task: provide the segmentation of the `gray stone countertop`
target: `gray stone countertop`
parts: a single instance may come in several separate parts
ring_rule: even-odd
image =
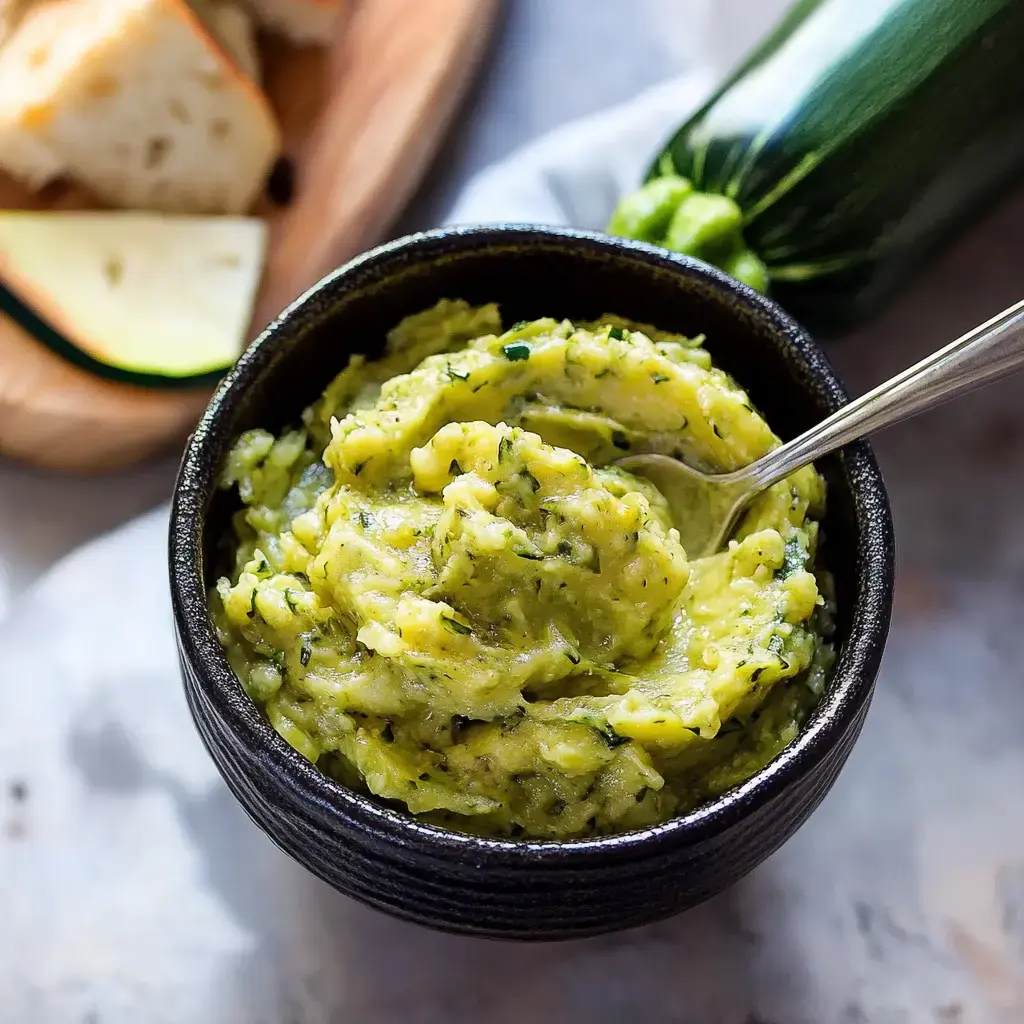
[[[171,480],[172,460],[104,481],[71,481],[0,465],[0,564],[20,609],[0,633],[0,647],[9,653],[4,682],[17,729],[31,731],[42,757],[0,783],[0,1020],[4,1024],[398,1024],[564,1022],[679,1024],[1020,1024],[1024,1017],[1024,676],[1018,643],[1024,606],[1024,379],[1018,377],[891,430],[875,443],[896,515],[900,563],[894,624],[872,712],[851,761],[821,808],[791,842],[740,884],[687,915],[638,931],[553,946],[507,945],[435,934],[382,916],[333,893],[285,858],[251,825],[200,755],[181,776],[181,743],[195,744],[164,668],[141,736],[126,728],[152,665],[174,654],[113,636],[105,688],[85,700],[80,656],[99,626],[87,607],[70,616],[55,593],[21,601],[18,595],[44,568],[82,541],[165,499]],[[501,50],[419,209],[436,208],[469,172],[550,125],[615,101],[686,66],[686,12],[668,0],[524,0],[509,5]],[[877,321],[829,349],[854,393],[862,391],[1016,299],[1024,282],[1023,195],[1003,206],[927,272]],[[757,35],[771,4],[736,1],[717,5],[712,31],[723,63]],[[84,712],[57,748],[53,724],[32,713],[34,687],[65,686]],[[552,91],[542,76],[560,41],[601,59],[578,62],[565,88]],[[111,564],[108,584],[148,598],[142,581],[164,571],[154,564]],[[46,661],[48,638],[67,620],[60,664]],[[119,832],[129,801],[145,833]],[[132,530],[160,531],[163,522],[151,517]],[[63,778],[60,806],[44,797]],[[76,847],[60,842],[71,822]]]

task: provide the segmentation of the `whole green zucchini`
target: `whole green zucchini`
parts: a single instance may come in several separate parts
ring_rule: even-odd
[[[971,221],[1007,187],[1024,179],[1024,0],[798,0],[779,26],[710,100],[678,130],[652,164],[645,186],[621,201],[608,227],[612,233],[645,239],[709,260],[773,296],[814,330],[842,328],[872,310],[920,263]]]

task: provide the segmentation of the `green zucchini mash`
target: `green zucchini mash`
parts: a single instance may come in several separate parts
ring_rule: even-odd
[[[701,339],[687,339],[608,315],[592,325],[545,318],[502,330],[498,307],[445,301],[395,327],[380,361],[355,356],[295,429],[278,436],[256,429],[240,437],[223,470],[223,487],[237,487],[243,507],[234,520],[235,569],[218,583],[212,604],[220,640],[247,693],[288,743],[336,779],[438,824],[476,834],[562,838],[609,833],[664,821],[751,776],[792,740],[822,691],[830,664],[827,577],[815,573],[815,551],[826,488],[814,469],[800,471],[756,500],[726,550],[709,558],[688,560],[661,494],[647,481],[607,465],[628,451],[659,450],[721,472],[744,466],[779,443],[739,385],[712,365]]]

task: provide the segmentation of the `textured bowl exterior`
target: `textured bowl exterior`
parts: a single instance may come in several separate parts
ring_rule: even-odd
[[[659,826],[614,836],[562,842],[484,839],[428,826],[331,781],[280,739],[244,693],[215,637],[206,596],[215,579],[232,498],[216,488],[217,471],[236,434],[257,424],[275,429],[294,419],[352,354],[406,315],[445,297],[500,302],[507,320],[547,315],[592,318],[609,311],[691,334],[706,331],[715,361],[737,377],[780,435],[790,437],[846,402],[846,393],[825,357],[801,329],[773,303],[698,261],[639,243],[589,233],[523,225],[439,230],[398,240],[363,255],[326,278],[266,329],[218,389],[185,452],[174,497],[170,531],[171,590],[185,694],[200,734],[230,789],[251,817],[283,850],[338,890],[399,917],[440,929],[497,938],[564,939],[635,926],[690,908],[737,880],[778,848],[820,804],[853,747],[869,705],[889,625],[894,559],[891,517],[882,478],[868,445],[859,443],[821,464],[829,485],[825,556],[837,579],[839,656],[830,686],[799,737],[759,774],[710,803]]]

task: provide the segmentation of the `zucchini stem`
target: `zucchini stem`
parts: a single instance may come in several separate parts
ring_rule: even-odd
[[[718,267],[738,280],[761,292],[768,290],[768,273],[764,262],[746,246],[743,236],[743,213],[733,199],[723,195],[696,191],[688,179],[675,175],[666,175],[652,180],[620,201],[608,223],[609,234],[655,243],[671,250],[701,259]]]

